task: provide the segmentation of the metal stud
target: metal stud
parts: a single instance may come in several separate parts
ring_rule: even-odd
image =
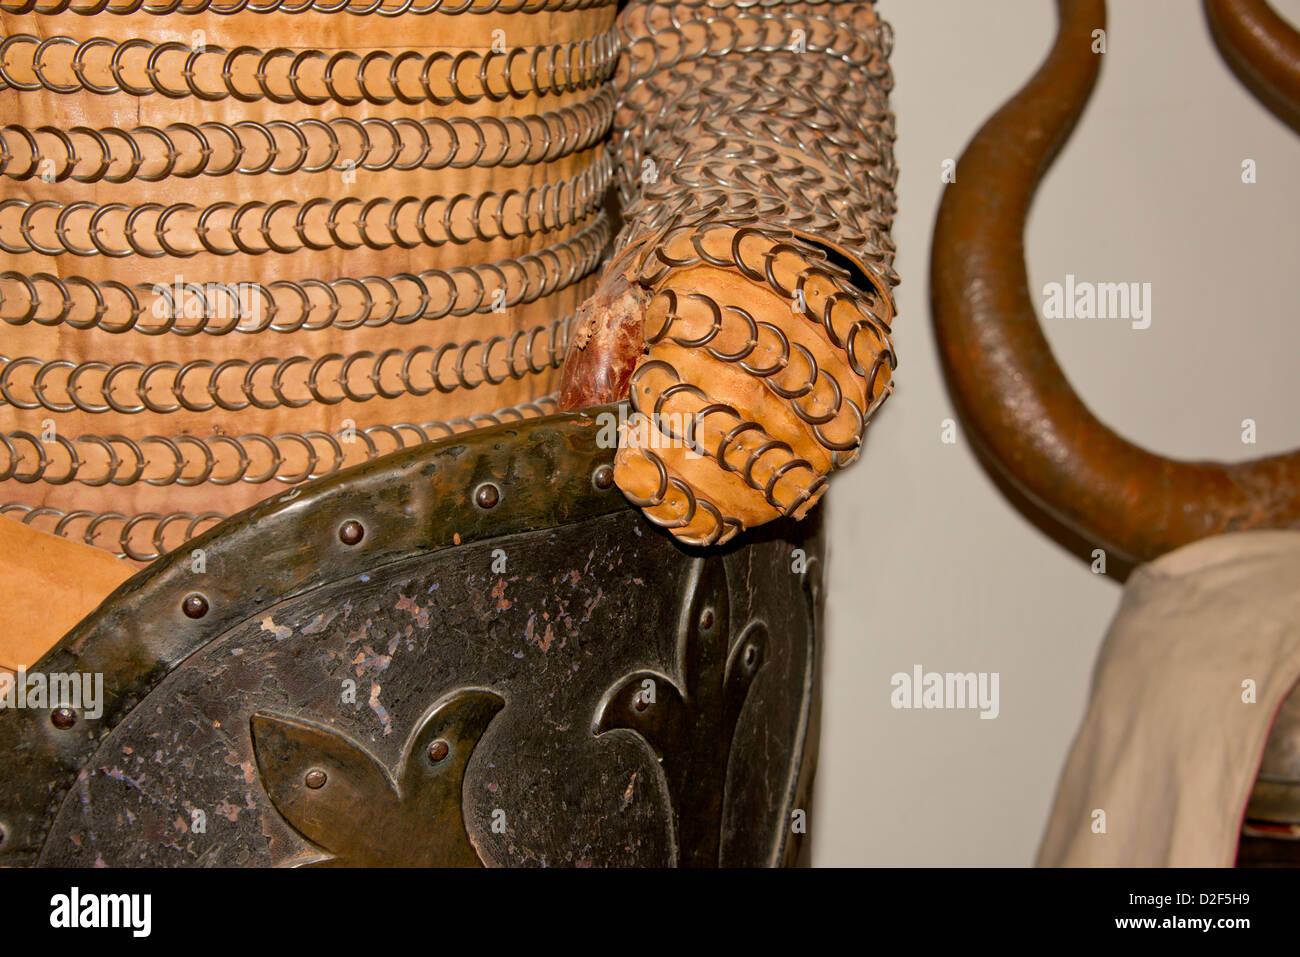
[[[489,509],[497,505],[500,500],[500,492],[497,486],[491,483],[484,483],[475,491],[475,502],[480,508]]]
[[[308,771],[304,778],[304,783],[307,788],[315,790],[322,788],[326,784],[327,776],[324,771],[317,769],[313,769]]]
[[[348,520],[342,524],[339,530],[339,538],[346,545],[352,546],[360,543],[364,536],[365,532],[364,528],[361,523],[355,520]]]
[[[598,489],[605,490],[610,488],[614,482],[614,472],[613,467],[607,464],[603,464],[596,469],[593,475],[593,483]]]
[[[186,596],[182,603],[182,609],[184,614],[191,619],[199,619],[205,616],[209,609],[209,604],[207,600],[203,595],[196,593],[192,593]]]
[[[700,624],[702,628],[707,629],[713,625],[715,618],[712,608],[703,610],[700,620]]]
[[[427,752],[429,759],[432,763],[436,764],[444,760],[448,755],[450,751],[449,745],[444,741],[440,739],[431,743],[428,747]]]
[[[76,714],[71,708],[65,707],[60,707],[51,712],[51,722],[57,729],[64,730],[71,728],[75,724],[76,718]]]

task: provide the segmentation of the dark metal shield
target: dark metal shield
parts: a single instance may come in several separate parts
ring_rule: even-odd
[[[762,528],[719,550],[685,548],[629,507],[610,480],[613,448],[601,448],[599,415],[612,407],[489,428],[411,449],[287,492],[226,522],[129,580],[32,670],[44,673],[103,673],[106,702],[98,719],[51,700],[49,709],[0,710],[0,864],[91,865],[768,865],[794,862],[806,821],[816,741],[820,559],[817,519]]]

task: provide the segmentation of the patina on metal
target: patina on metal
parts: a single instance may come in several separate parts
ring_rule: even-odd
[[[959,161],[956,181],[945,189],[934,233],[931,278],[934,323],[946,377],[971,439],[995,473],[1069,531],[1121,558],[1139,563],[1211,534],[1255,528],[1300,527],[1300,451],[1238,464],[1178,461],[1157,455],[1122,438],[1094,416],[1067,381],[1042,332],[1028,286],[1023,239],[1025,220],[1039,183],[1087,103],[1103,58],[1092,51],[1093,31],[1106,26],[1103,0],[1059,0],[1061,21],[1056,43],[1036,75],[981,128]]]
[[[1226,62],[1252,93],[1281,119],[1300,133],[1300,34],[1263,0],[1205,0],[1205,9],[1211,31]]]
[[[501,697],[489,691],[470,689],[455,692],[418,722],[406,744],[398,771],[391,777],[368,750],[328,727],[259,711],[251,717],[251,736],[260,779],[274,807],[301,837],[331,854],[318,863],[333,866],[477,866],[481,863],[464,829],[460,812],[465,770],[478,739],[504,704]]]
[[[407,449],[299,487],[233,517],[129,580],[34,667],[45,672],[103,672],[105,711],[60,729],[43,709],[0,712],[0,864],[89,865],[772,865],[796,861],[809,797],[818,719],[819,519],[775,523],[707,553],[681,544],[649,522],[601,477],[613,458],[600,417],[619,413],[610,407],[498,426]],[[643,711],[624,707],[640,675],[654,676],[655,696]],[[192,619],[184,608],[190,595],[203,595],[208,612]],[[351,522],[365,531],[350,544],[341,533]],[[498,490],[493,508],[479,500],[485,486]],[[206,556],[202,573],[191,569],[196,550]]]
[[[1064,376],[1043,334],[1029,292],[1023,240],[1026,218],[1038,185],[1087,104],[1103,60],[1093,49],[1094,31],[1105,27],[1105,0],[1058,0],[1060,25],[1055,44],[1035,76],[982,127],[959,160],[956,181],[945,189],[933,240],[931,283],[934,320],[945,376],[978,452],[998,477],[1071,534],[1131,562],[1144,562],[1208,535],[1246,529],[1300,527],[1300,451],[1239,464],[1176,461],[1152,453],[1125,440],[1092,415]],[[1300,745],[1300,693],[1293,690],[1271,734],[1266,758],[1251,798],[1239,852],[1238,864],[1300,864],[1300,770],[1294,758]],[[1254,91],[1267,86],[1271,105],[1300,106],[1300,36],[1259,0],[1205,0],[1210,22],[1220,45]]]
[[[683,605],[682,640],[678,655],[684,682],[683,687],[661,673],[645,669],[629,675],[612,688],[598,715],[597,734],[624,730],[634,732],[652,750],[664,773],[683,865],[717,866],[722,825],[722,790],[716,783],[725,780],[736,725],[764,658],[768,637],[764,623],[758,621],[733,642],[725,561],[717,559],[700,559],[691,579],[689,600]]]

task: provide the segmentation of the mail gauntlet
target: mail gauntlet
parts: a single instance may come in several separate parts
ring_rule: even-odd
[[[580,310],[566,361],[560,406],[574,408],[629,397],[632,413],[621,426],[614,478],[623,492],[653,520],[689,544],[714,544],[781,515],[803,516],[824,492],[829,474],[857,458],[866,424],[892,389],[893,247],[889,234],[894,206],[893,118],[888,109],[890,30],[869,3],[634,2],[619,17],[622,44],[614,138],[625,221],[599,285]]]

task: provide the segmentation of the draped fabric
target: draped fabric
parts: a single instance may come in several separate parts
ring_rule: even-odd
[[[1232,866],[1236,858],[1242,824],[1276,715],[1300,677],[1300,531],[1251,531],[1212,537],[1179,549],[1133,572],[1098,659],[1088,709],[1064,769],[1038,858],[1043,866]]]

